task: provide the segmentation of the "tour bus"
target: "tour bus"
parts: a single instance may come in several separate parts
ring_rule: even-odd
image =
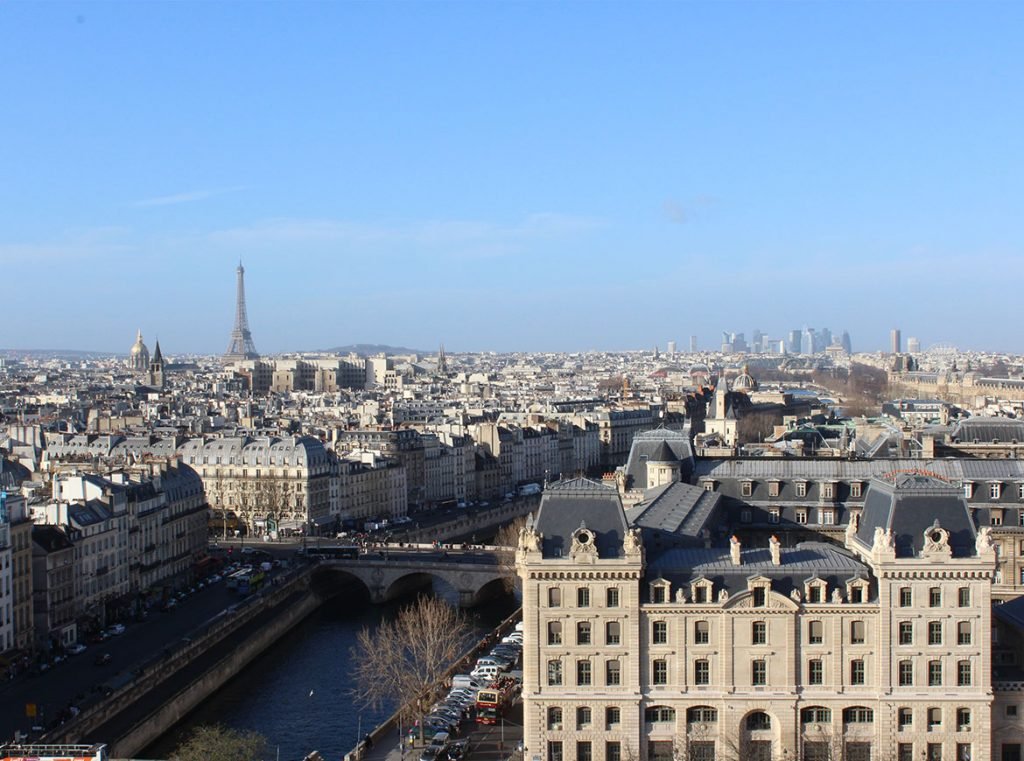
[[[512,690],[504,686],[495,685],[495,686],[479,690],[476,701],[476,722],[483,724],[496,724],[500,718],[511,704],[513,696]]]
[[[246,573],[239,577],[237,589],[240,595],[245,595],[260,588],[265,580],[265,573],[261,570]]]

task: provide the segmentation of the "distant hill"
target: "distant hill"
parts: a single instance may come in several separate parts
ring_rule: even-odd
[[[0,349],[0,356],[15,359],[21,357],[28,357],[36,359],[64,359],[68,360],[91,359],[127,356],[127,352],[108,352],[61,349]]]
[[[387,355],[406,354],[417,354],[422,355],[436,353],[431,351],[386,345],[370,344],[355,344],[326,349],[327,353],[344,354],[353,353],[363,356],[368,356],[377,355],[382,353]]]

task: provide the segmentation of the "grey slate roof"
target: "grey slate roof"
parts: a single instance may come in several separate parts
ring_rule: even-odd
[[[982,443],[997,441],[1007,443],[1013,441],[1024,442],[1024,421],[999,417],[976,417],[959,421],[951,433],[952,440],[966,443],[970,443],[976,440]]]
[[[595,544],[600,558],[617,558],[622,556],[622,545],[627,527],[625,515],[616,489],[588,479],[579,478],[557,482],[548,486],[544,491],[534,528],[543,535],[543,557],[567,557],[572,541],[572,535],[583,523],[595,536]]]
[[[628,483],[631,479],[631,488],[644,488],[647,483],[647,474],[646,465],[648,461],[657,462],[665,462],[680,461],[682,478],[687,479],[692,468],[693,454],[688,432],[660,428],[653,430],[640,432],[634,436],[625,468]]]
[[[696,538],[721,501],[721,496],[717,493],[707,491],[702,488],[679,482],[674,482],[645,492],[645,500],[626,511],[627,520],[632,525],[645,529],[656,530],[692,538]]]
[[[867,546],[872,546],[875,527],[893,531],[897,557],[911,557],[919,554],[924,544],[924,533],[935,521],[950,534],[949,541],[955,557],[973,556],[976,533],[963,492],[952,485],[926,475],[918,474],[898,474],[892,480],[872,479],[866,492],[863,512],[856,537]]]
[[[819,578],[827,582],[831,588],[844,586],[852,577],[871,579],[871,569],[846,550],[825,542],[802,542],[791,548],[782,548],[782,565],[776,566],[771,563],[770,551],[766,548],[742,549],[741,554],[741,565],[732,565],[729,548],[684,548],[668,550],[648,563],[646,579],[664,578],[676,586],[688,584],[702,576],[712,582],[716,591],[725,588],[731,595],[747,590],[747,579],[754,576],[763,576],[772,579],[772,590],[786,595],[794,588],[802,590],[805,582],[812,578]]]

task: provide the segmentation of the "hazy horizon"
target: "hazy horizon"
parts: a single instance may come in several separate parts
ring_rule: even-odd
[[[891,327],[928,345],[1024,354],[1013,278],[1022,265],[1024,49],[1019,43],[1024,3],[827,3],[144,3],[55,2],[0,5],[0,76],[9,117],[0,122],[5,181],[0,186],[0,264],[4,269],[5,343],[124,353],[140,327],[151,350],[157,336],[167,354],[219,354],[226,349],[234,317],[235,267],[245,261],[249,321],[257,350],[265,354],[366,342],[467,351],[580,351],[595,347],[687,347],[692,333],[711,351],[723,331],[764,331],[776,339],[805,326],[851,332],[854,350],[886,350]]]

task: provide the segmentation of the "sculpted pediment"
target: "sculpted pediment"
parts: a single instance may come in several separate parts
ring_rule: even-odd
[[[750,591],[744,591],[730,598],[722,608],[730,609],[782,610],[793,611],[799,610],[799,605],[789,598],[771,591],[766,594],[764,605],[755,606],[754,594]]]

